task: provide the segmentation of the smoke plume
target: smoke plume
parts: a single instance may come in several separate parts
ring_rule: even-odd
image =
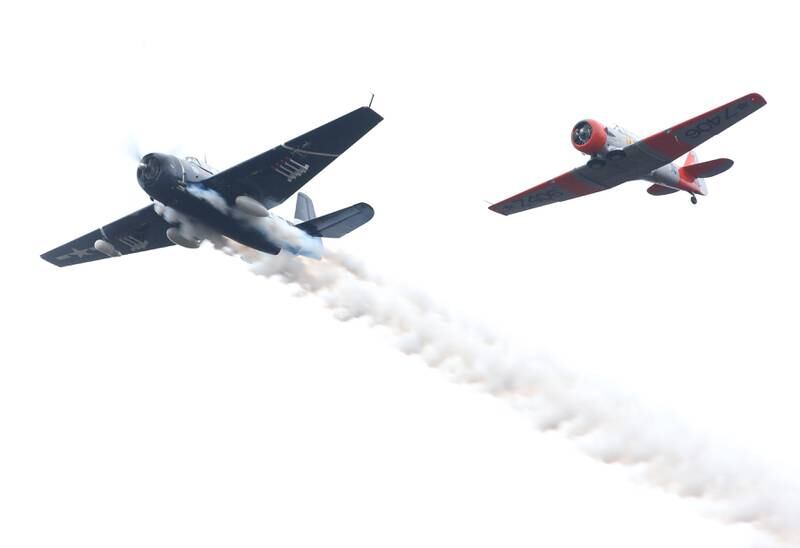
[[[422,358],[426,364],[439,369],[455,381],[470,384],[503,399],[527,415],[540,430],[557,431],[574,440],[585,453],[602,462],[627,466],[634,476],[674,494],[703,502],[715,516],[729,523],[748,523],[772,539],[761,546],[800,545],[800,491],[794,486],[787,485],[739,452],[718,447],[667,417],[663,417],[626,398],[582,380],[544,358],[527,356],[514,350],[484,328],[453,315],[422,294],[394,285],[369,272],[362,264],[345,254],[328,251],[323,261],[308,261],[286,255],[268,256],[229,242],[226,250],[244,258],[254,273],[298,286],[306,293],[316,295],[340,321],[367,317],[373,324],[391,329],[402,352]]]

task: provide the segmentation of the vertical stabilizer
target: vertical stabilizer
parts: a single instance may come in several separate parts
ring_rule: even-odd
[[[697,193],[704,196],[708,194],[707,187],[704,179],[700,177],[696,177],[685,173],[687,171],[692,171],[689,169],[683,169],[683,176],[689,175],[691,182],[697,187]],[[690,151],[687,156],[683,167],[687,168],[690,166],[698,164],[698,157],[695,151]]]
[[[297,194],[297,200],[294,218],[300,221],[307,221],[316,217],[314,206],[312,200],[304,193],[301,192]]]

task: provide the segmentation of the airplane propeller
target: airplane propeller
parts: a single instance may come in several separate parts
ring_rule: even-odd
[[[129,137],[127,144],[127,152],[128,156],[134,160],[138,164],[140,163],[142,158],[144,155],[141,151],[138,141],[131,137]]]
[[[139,141],[132,136],[127,139],[126,150],[127,156],[133,160],[138,165],[142,165],[141,159],[148,153],[143,151]],[[164,152],[172,155],[180,157],[184,156],[178,146],[175,146]]]

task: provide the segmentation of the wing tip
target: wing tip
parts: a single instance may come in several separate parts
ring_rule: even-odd
[[[760,107],[766,105],[767,103],[766,99],[760,94],[756,92],[752,92],[746,96],[751,102],[756,103]]]
[[[376,125],[385,119],[382,116],[369,106],[363,106],[356,109],[356,112],[362,112],[366,113],[374,118],[374,125]]]
[[[365,202],[361,202],[355,205],[359,208],[359,210],[365,214],[367,218],[365,223],[371,220],[375,216],[375,211],[373,207],[369,204]]]
[[[488,207],[488,209],[496,213],[506,216],[507,216],[511,213],[505,211],[504,208],[501,207],[504,202],[499,202]]]
[[[52,252],[47,252],[40,255],[40,258],[45,261],[55,266],[61,268],[59,267],[67,266],[66,265],[62,263],[56,262],[52,255]]]

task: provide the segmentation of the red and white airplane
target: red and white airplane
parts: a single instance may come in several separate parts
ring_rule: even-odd
[[[707,195],[707,189],[704,179],[724,172],[733,165],[733,160],[722,158],[699,163],[692,149],[741,120],[766,104],[765,100],[760,94],[752,93],[642,140],[637,140],[631,133],[620,127],[607,127],[595,120],[587,119],[576,123],[571,134],[572,145],[579,151],[592,157],[587,164],[497,203],[489,207],[492,211],[507,215],[609,189],[627,181],[642,179],[654,183],[647,189],[650,194],[660,196],[683,190],[690,193],[692,204],[697,203],[696,194]],[[677,167],[673,162],[690,151],[682,167]]]

